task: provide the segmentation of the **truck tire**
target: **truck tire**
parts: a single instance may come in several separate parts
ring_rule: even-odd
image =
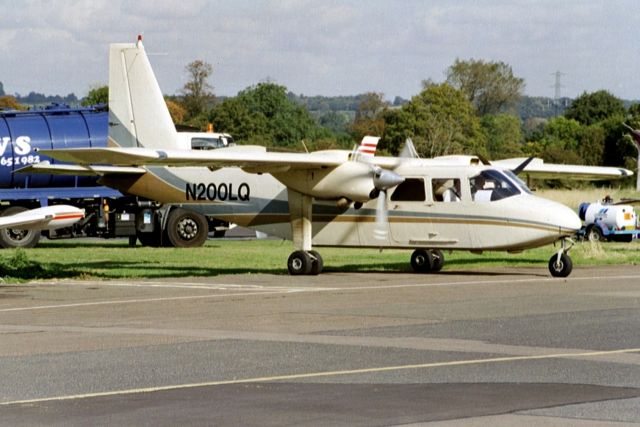
[[[602,242],[606,240],[600,228],[594,224],[587,226],[586,232],[586,236],[588,241],[597,242]]]
[[[194,247],[202,247],[208,236],[208,224],[206,219],[203,215],[196,212],[181,208],[176,208],[171,211],[168,218],[166,231],[168,239],[172,246],[181,248]]]
[[[10,228],[6,228],[4,229],[0,229],[0,247],[5,248],[31,248],[36,246],[39,241],[41,234],[41,230],[26,230]],[[8,216],[29,210],[27,208],[19,206],[12,206],[0,212],[0,216]]]
[[[139,230],[136,234],[137,238],[143,246],[150,247],[161,247],[161,232],[157,231],[149,232],[139,232]]]

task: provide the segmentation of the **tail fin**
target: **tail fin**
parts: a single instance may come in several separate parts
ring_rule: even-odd
[[[356,158],[361,159],[370,159],[374,157],[379,139],[379,137],[365,136],[362,140],[356,151]]]
[[[160,148],[170,149],[178,148],[177,133],[158,84],[139,35],[137,43],[121,44],[111,44],[110,49],[109,88],[109,146]]]

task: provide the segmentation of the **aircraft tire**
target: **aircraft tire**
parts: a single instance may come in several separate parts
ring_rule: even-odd
[[[568,255],[564,253],[560,255],[559,261],[556,253],[550,258],[548,266],[550,272],[553,277],[568,277],[572,270],[572,260]]]
[[[312,271],[313,265],[313,261],[310,254],[305,251],[297,250],[299,251],[295,251],[289,256],[287,264],[290,275],[310,275]]]
[[[208,236],[208,224],[205,217],[201,214],[196,212],[181,208],[177,208],[170,211],[167,223],[167,237],[172,247],[186,248],[189,247],[202,247]]]
[[[0,247],[5,248],[32,248],[36,246],[39,241],[41,234],[41,230],[23,230],[16,228],[6,228],[0,230]],[[0,216],[7,216],[17,214],[28,210],[27,208],[20,206],[11,206],[1,212]]]
[[[433,262],[432,265],[431,272],[440,272],[445,262],[444,255],[441,250],[435,249],[431,251],[432,258]]]
[[[323,269],[323,260],[321,256],[317,251],[313,250],[312,250],[308,252],[311,257],[312,261],[312,265],[310,274],[313,275],[317,275],[321,273]]]
[[[433,257],[430,251],[423,249],[417,249],[412,253],[411,258],[411,265],[413,269],[416,273],[428,273],[432,271],[433,267]]]

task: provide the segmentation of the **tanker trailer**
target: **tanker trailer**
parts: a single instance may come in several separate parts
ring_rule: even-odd
[[[607,202],[598,202],[592,203],[582,203],[579,207],[579,215],[583,223],[583,227],[579,233],[588,240],[593,241],[604,241],[608,240],[624,242],[630,242],[640,234],[638,227],[637,216],[633,206],[626,204],[615,204]]]
[[[47,149],[80,147],[103,147],[107,145],[108,123],[108,112],[105,107],[71,108],[64,106],[54,105],[41,110],[19,111],[0,111],[0,216],[10,215],[31,209],[62,203],[85,209],[85,219],[68,228],[41,232],[33,230],[7,229],[0,230],[0,248],[32,247],[37,244],[42,234],[49,238],[98,237],[104,238],[127,237],[132,245],[138,238],[143,245],[156,246],[194,247],[203,245],[210,231],[219,237],[228,227],[228,223],[213,219],[191,210],[123,194],[116,190],[100,185],[96,177],[40,174],[18,174],[13,171],[28,165],[45,161],[55,164],[55,160],[38,153],[35,149]]]

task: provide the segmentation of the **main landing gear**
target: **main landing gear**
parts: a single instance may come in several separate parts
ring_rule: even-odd
[[[568,277],[572,270],[572,261],[568,254],[568,252],[575,243],[572,239],[566,238],[561,241],[561,247],[559,251],[550,258],[548,266],[550,272],[553,277]],[[567,246],[567,240],[570,243]]]
[[[416,249],[411,256],[411,266],[416,273],[432,273],[439,272],[442,268],[444,264],[444,256],[441,250],[435,249]]]
[[[317,275],[321,273],[323,268],[323,260],[320,254],[314,250],[307,251],[297,250],[290,255],[287,264],[290,275]]]

